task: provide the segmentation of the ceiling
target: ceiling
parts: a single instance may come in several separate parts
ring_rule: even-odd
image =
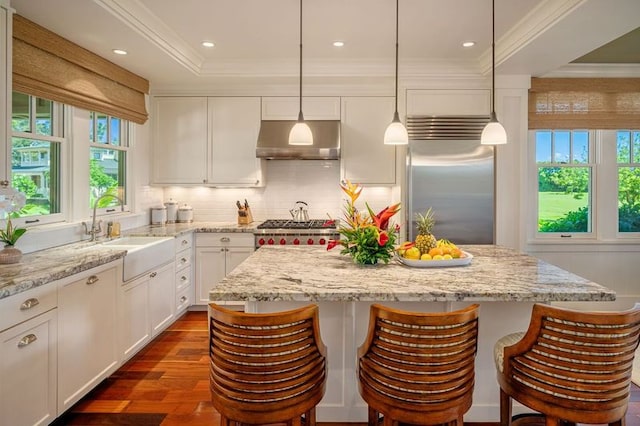
[[[149,80],[153,91],[166,88],[206,86],[230,81],[294,83],[299,73],[299,0],[92,0],[10,0],[17,13]],[[588,75],[603,71],[589,71],[585,64],[617,64],[616,73],[640,75],[638,30],[630,41],[601,47],[640,27],[640,0],[496,0],[495,20],[497,73],[545,76],[577,69]],[[303,0],[303,72],[306,82],[390,79],[394,73],[395,35],[395,2],[391,0]],[[401,79],[439,77],[487,76],[491,69],[491,0],[401,0],[399,8],[399,74]],[[468,40],[477,42],[473,48],[462,48],[461,43]],[[113,54],[114,48],[128,50],[126,57]],[[205,40],[214,41],[215,47],[207,49],[200,44]],[[345,41],[345,47],[336,48],[331,43],[337,40]]]

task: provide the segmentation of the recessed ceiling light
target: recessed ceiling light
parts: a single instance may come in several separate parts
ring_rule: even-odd
[[[333,44],[333,46],[338,47],[343,47],[345,43],[342,41],[334,41]]]
[[[216,45],[212,42],[208,41],[204,41],[200,44],[205,47],[210,48],[214,47]]]
[[[462,43],[462,46],[466,48],[472,47],[476,44],[475,43],[474,41],[466,41]]]
[[[126,50],[118,49],[113,49],[113,53],[120,55],[126,55],[128,52]]]

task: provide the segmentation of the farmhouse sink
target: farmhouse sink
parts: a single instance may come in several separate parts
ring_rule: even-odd
[[[174,260],[175,256],[175,249],[174,238],[170,237],[134,236],[128,236],[103,242],[99,245],[126,250],[128,254],[124,257],[123,276],[124,281],[127,281],[168,262]]]

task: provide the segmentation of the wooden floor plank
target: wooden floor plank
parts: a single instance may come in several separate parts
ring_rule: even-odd
[[[186,313],[153,341],[57,420],[52,426],[82,425],[189,426],[217,426],[220,417],[213,407],[210,399],[207,318],[205,311]],[[631,401],[626,419],[626,426],[640,426],[640,388],[634,385],[631,394]],[[365,423],[319,423],[323,426],[363,426]],[[498,422],[465,423],[465,426],[497,426]]]

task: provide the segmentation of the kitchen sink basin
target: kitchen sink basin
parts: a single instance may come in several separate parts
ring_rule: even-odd
[[[123,275],[124,282],[142,274],[175,259],[175,249],[174,238],[170,237],[134,236],[128,236],[108,241],[102,242],[101,245],[106,247],[122,249],[128,251],[124,258]]]

